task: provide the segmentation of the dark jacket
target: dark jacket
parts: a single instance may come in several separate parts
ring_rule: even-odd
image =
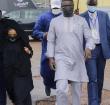
[[[16,21],[9,19],[2,19],[1,22],[3,25],[2,37],[0,43],[2,47],[2,48],[3,62],[4,69],[3,69],[5,76],[5,80],[7,92],[9,96],[13,103],[14,102],[21,100],[24,100],[26,97],[30,92],[33,88],[33,83],[32,79],[31,66],[30,57],[32,57],[33,53],[31,46],[29,44],[29,39],[28,37]],[[14,28],[17,32],[17,36],[15,41],[13,42],[8,39],[10,39],[7,35],[8,29],[11,29],[9,28]],[[24,47],[28,47],[30,49],[31,53],[29,56],[24,50]]]
[[[11,68],[9,67],[14,68],[11,70],[15,70],[12,72],[16,74],[12,74],[15,75],[24,76],[29,74],[31,71],[31,65],[30,58],[32,55],[32,47],[31,49],[30,45],[25,45],[25,44],[21,38],[22,37],[17,36],[19,37],[16,37],[16,41],[12,42],[10,41],[8,37],[5,37],[4,41],[3,56],[3,64],[5,69],[7,68]],[[24,47],[28,47],[31,51],[31,54],[30,55],[28,54],[24,51]]]
[[[110,57],[110,21],[109,17],[107,13],[101,11],[97,11],[99,26],[99,30],[100,38],[100,42],[102,46],[102,50],[103,52],[104,58],[109,59]],[[87,10],[86,12],[81,15],[83,17],[87,20],[89,26],[90,26],[89,15]]]
[[[31,72],[31,65],[30,58],[33,54],[33,51],[30,45],[29,44],[29,39],[27,35],[25,33],[20,27],[17,22],[13,21],[15,20],[3,19],[5,20],[2,20],[3,25],[4,23],[4,28],[5,28],[3,32],[3,41],[2,39],[3,43],[2,41],[3,47],[3,62],[4,68],[11,67],[15,68],[16,70],[15,72],[19,75],[25,75]],[[17,34],[16,41],[12,42],[9,40],[8,34],[7,36],[8,30],[8,29],[13,28],[17,31]],[[30,49],[31,53],[30,55],[28,54],[24,51],[24,47],[28,47]]]

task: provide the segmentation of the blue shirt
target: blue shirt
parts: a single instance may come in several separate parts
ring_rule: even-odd
[[[56,17],[60,15],[61,14],[57,15],[52,14],[52,12],[50,11],[47,12],[42,14],[36,22],[36,23],[33,30],[33,37],[35,37],[41,40],[42,42],[42,53],[41,62],[45,61],[46,57],[47,45],[47,40],[48,39],[44,38],[44,33],[49,31],[49,28],[51,20]]]

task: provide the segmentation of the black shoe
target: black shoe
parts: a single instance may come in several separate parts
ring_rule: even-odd
[[[47,96],[50,96],[51,92],[51,89],[46,87],[45,88],[45,92]]]

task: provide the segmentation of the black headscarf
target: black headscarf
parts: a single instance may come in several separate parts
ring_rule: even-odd
[[[20,37],[23,42],[26,48],[27,46],[31,51],[31,57],[33,55],[33,51],[29,43],[29,37],[28,36],[18,23],[14,20],[5,18],[3,18],[0,22],[2,23],[3,27],[2,35],[5,37],[6,34],[7,36],[8,29],[15,29],[17,33],[17,36]],[[2,39],[2,41],[3,41],[3,40]]]
[[[4,28],[3,35],[7,35],[8,30],[11,29],[15,29],[17,33],[18,36],[23,40],[25,44],[28,44],[29,43],[29,39],[25,32],[24,31],[17,22],[11,19],[7,19],[5,18],[1,20],[1,24],[2,23]]]

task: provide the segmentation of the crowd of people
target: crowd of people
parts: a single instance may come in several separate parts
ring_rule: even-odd
[[[81,105],[82,82],[86,82],[88,85],[88,105],[101,105],[102,90],[103,86],[104,76],[104,71],[106,63],[106,59],[110,59],[110,20],[108,14],[97,9],[98,1],[96,0],[87,0],[87,4],[88,10],[80,15],[75,14],[74,7],[74,0],[51,0],[50,5],[50,10],[42,14],[36,22],[33,31],[32,37],[41,40],[42,44],[41,65],[40,71],[45,87],[45,92],[48,97],[51,93],[51,89],[56,89],[56,105],[69,105],[68,94],[69,89],[68,87],[69,83],[71,85],[72,101],[72,105]],[[32,47],[30,46],[28,37],[16,21],[6,18],[2,18],[2,13],[0,10],[0,105],[6,105],[6,91],[13,105],[32,105],[32,102],[30,92],[34,88],[33,83],[31,69],[31,63],[30,58],[32,57],[33,53]]]

